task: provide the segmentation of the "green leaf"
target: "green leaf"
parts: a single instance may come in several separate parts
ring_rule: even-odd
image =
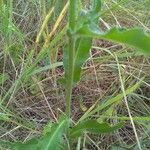
[[[78,124],[72,128],[70,134],[72,138],[75,138],[80,136],[85,132],[93,133],[96,134],[100,134],[109,133],[114,131],[122,127],[124,123],[122,123],[122,122],[115,125],[111,126],[106,123],[100,123],[96,120],[92,119],[94,120],[90,120],[84,121]]]
[[[11,149],[12,148],[15,150],[39,150],[37,149],[38,141],[37,139],[32,139],[30,140],[23,144],[24,143],[16,142],[16,143],[11,145]]]
[[[77,34],[80,36],[84,37],[88,37],[102,39],[110,40],[111,41],[120,43],[129,45],[134,47],[138,49],[142,52],[146,54],[150,54],[150,36],[143,31],[143,30],[139,28],[125,29],[117,28],[115,27],[106,32],[101,32],[98,27],[94,24],[89,24],[85,25],[77,31]]]
[[[92,45],[92,39],[90,38],[79,38],[76,42],[76,48],[74,60],[74,66],[73,81],[74,84],[78,82],[80,80],[81,68],[82,66],[88,58],[89,56],[89,51]],[[69,73],[68,72],[69,69],[68,68],[68,48],[66,48],[68,47],[64,48],[63,65],[64,63],[65,73],[65,77],[66,79],[70,78],[68,76]]]
[[[89,51],[92,45],[92,39],[90,38],[81,38],[80,37],[79,42],[75,55],[74,64],[74,77],[73,82],[76,83],[80,80],[81,68],[82,66],[88,58],[89,56]]]
[[[53,124],[50,120],[45,126],[43,130],[43,135],[45,135],[50,132],[50,130]]]
[[[20,142],[15,142],[15,143],[4,141],[0,141],[0,145],[4,147],[2,148],[9,148],[11,150],[39,150],[37,148],[38,140],[36,139],[32,139],[27,142],[23,144]]]
[[[93,0],[93,10],[95,13],[99,13],[101,9],[101,0]]]
[[[64,118],[60,120],[59,123],[55,123],[49,128],[49,132],[47,127],[46,131],[47,130],[43,137],[39,138],[34,138],[30,140],[25,143],[15,142],[17,143],[11,143],[11,148],[14,148],[16,150],[59,150],[60,148],[61,142],[63,141],[63,137],[62,137],[65,132],[65,131],[68,127],[68,121],[69,123],[68,119]]]
[[[59,124],[54,124],[51,129],[51,132],[47,133],[39,142],[38,147],[39,150],[43,149],[41,150],[56,150],[60,149],[60,144],[63,140],[63,138],[62,137],[65,131],[68,127],[68,121],[67,119],[63,119]]]
[[[88,24],[92,24],[92,23],[96,24],[98,23],[98,19],[100,15],[100,14],[99,12],[101,8],[101,4],[100,0],[94,0],[93,3],[93,9],[88,11],[83,9],[79,12],[76,25],[76,31],[83,27],[84,26]]]

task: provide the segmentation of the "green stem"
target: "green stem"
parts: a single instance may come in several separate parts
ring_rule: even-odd
[[[69,27],[71,30],[72,31],[76,30],[75,29],[76,21],[76,17],[77,5],[78,1],[76,0],[70,0],[69,9]]]
[[[72,91],[73,80],[74,64],[74,60],[75,44],[75,39],[72,37],[70,37],[69,42],[69,52],[68,56],[69,54],[69,59],[68,63],[69,67],[67,68],[69,68],[69,72],[67,81],[65,82],[67,82],[66,85],[66,114],[68,117],[69,118],[70,118],[71,112],[71,107]]]
[[[77,1],[75,0],[70,0],[69,9],[69,29],[68,33],[69,32],[68,36],[69,38],[68,43],[69,47],[68,45],[69,50],[68,52],[69,58],[68,63],[69,67],[67,68],[69,68],[68,73],[69,71],[68,78],[67,80],[66,78],[66,114],[69,119],[71,115],[71,106],[72,92],[73,80],[74,64],[75,47],[75,43],[76,39],[74,32],[75,32],[76,16],[76,9]]]

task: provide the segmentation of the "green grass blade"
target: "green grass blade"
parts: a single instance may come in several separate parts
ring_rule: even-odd
[[[96,113],[97,112],[98,112],[106,108],[107,107],[111,106],[111,105],[120,101],[121,101],[124,96],[123,97],[123,93],[121,93],[116,96],[108,100],[103,104],[100,105],[96,108],[91,111],[88,110],[80,119],[79,121],[81,121],[90,116]],[[126,95],[128,95],[132,93],[140,86],[141,82],[139,82],[137,83],[131,87],[130,87],[125,91],[126,93]]]

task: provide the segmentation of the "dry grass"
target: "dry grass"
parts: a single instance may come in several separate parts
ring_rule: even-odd
[[[104,102],[104,100],[111,98],[120,93],[121,89],[116,60],[110,56],[109,52],[118,54],[118,58],[125,87],[129,87],[144,76],[145,78],[143,85],[137,92],[128,97],[128,101],[132,117],[141,116],[150,116],[149,97],[150,84],[149,79],[150,72],[149,71],[150,63],[149,59],[138,54],[134,54],[134,50],[128,48],[123,45],[119,45],[101,40],[99,41],[94,41],[93,48],[91,51],[91,56],[87,62],[83,67],[83,71],[80,83],[73,89],[72,117],[73,121],[77,121],[97,100],[99,105]],[[37,75],[31,77],[27,82],[20,84],[19,89],[15,91],[9,103],[5,103],[0,110],[4,113],[3,106],[8,112],[10,111],[13,115],[10,121],[6,121],[2,120],[0,123],[0,139],[15,141],[20,140],[25,141],[35,135],[40,135],[45,124],[49,121],[55,122],[60,114],[64,112],[65,106],[64,87],[57,82],[57,87],[56,82],[63,74],[63,67],[59,66],[54,72],[48,70]],[[23,49],[23,53],[18,57],[21,59],[21,63],[17,64],[11,55],[4,57],[5,54],[0,57],[1,64],[0,65],[0,72],[7,73],[9,78],[5,84],[0,87],[1,93],[0,99],[2,98],[18,77],[24,63],[29,52],[33,47],[35,50],[35,55],[33,58],[39,53],[43,44],[43,40],[47,33],[45,32],[41,40],[38,44],[38,51],[36,48],[35,40],[43,21],[44,17],[42,13],[43,8],[39,2],[35,1],[27,1],[22,0],[14,2],[13,17],[13,23],[20,29],[19,33],[23,33],[23,39],[21,42]],[[150,1],[146,0],[141,4],[135,1],[127,2],[130,4],[123,3],[109,11],[104,11],[111,8],[116,2],[107,0],[104,5],[104,9],[101,24],[105,29],[114,25],[130,27],[133,26],[140,26],[149,31],[150,24],[148,20],[149,16],[149,9],[146,7]],[[97,136],[85,134],[85,139],[87,143],[84,148],[87,149],[100,149],[105,150],[110,149],[112,144],[116,144],[123,143],[125,146],[136,145],[136,141],[130,119],[126,123],[125,127],[114,134]],[[104,119],[114,123],[117,120],[110,117],[126,116],[127,118],[128,114],[124,101],[113,106],[112,111],[105,114],[109,118],[105,118],[102,111],[92,116],[95,117],[104,117]],[[140,140],[147,141],[149,138],[149,122],[142,122],[140,120],[136,122],[136,128],[138,136]],[[62,48],[65,43],[65,38],[53,46],[54,51],[58,51],[57,56],[57,61],[62,61]],[[66,22],[65,17],[53,34],[52,39],[53,40],[55,36],[64,26]],[[39,66],[43,66],[50,63],[49,52],[46,57],[39,62]],[[59,14],[54,14],[53,19],[51,18],[47,27],[50,32],[58,15]],[[5,46],[5,38],[0,41],[1,45]],[[0,54],[4,52],[4,47],[0,49]],[[11,39],[13,43],[15,40]],[[130,51],[129,55],[126,54]]]

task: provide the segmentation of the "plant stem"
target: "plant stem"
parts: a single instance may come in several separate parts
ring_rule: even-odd
[[[68,117],[69,118],[70,118],[71,112],[71,107],[72,91],[73,80],[74,64],[74,59],[75,45],[75,41],[74,37],[70,37],[69,42],[69,52],[68,50],[69,54],[68,53],[69,57],[68,63],[69,67],[69,71],[68,78],[66,82],[67,82],[66,85],[66,113]]]
[[[70,0],[69,7],[69,29],[72,29],[70,30],[75,31],[76,21],[76,17],[77,5],[78,1],[76,0]]]
[[[68,45],[68,49],[69,47],[68,54],[69,58],[68,61],[69,71],[68,69],[69,74],[68,75],[68,79],[66,79],[66,114],[69,119],[71,115],[71,106],[72,92],[73,80],[74,64],[75,47],[75,43],[76,39],[74,32],[75,32],[76,12],[76,5],[77,1],[75,0],[70,0],[69,7],[69,29],[68,38],[69,36]]]

